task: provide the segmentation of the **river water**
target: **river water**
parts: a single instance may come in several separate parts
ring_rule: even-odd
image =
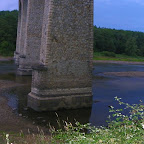
[[[115,72],[138,71],[144,71],[144,65],[135,65],[121,64],[99,63],[94,64],[93,77],[93,86],[92,84],[93,92],[93,101],[92,108],[88,108],[75,110],[63,110],[55,112],[36,112],[31,109],[27,109],[27,96],[30,91],[31,81],[31,77],[23,76],[15,76],[16,66],[11,62],[0,62],[0,80],[9,80],[24,85],[17,87],[4,91],[3,94],[8,100],[8,104],[12,109],[14,113],[18,116],[20,116],[34,124],[45,126],[51,125],[57,127],[57,120],[62,121],[69,121],[73,123],[77,120],[83,124],[88,122],[95,126],[107,125],[106,121],[109,114],[109,106],[113,106],[116,108],[121,108],[118,104],[114,99],[115,96],[121,97],[123,102],[127,102],[131,104],[139,103],[139,99],[140,100],[144,101],[144,77],[121,77],[110,75],[104,75],[103,72]]]

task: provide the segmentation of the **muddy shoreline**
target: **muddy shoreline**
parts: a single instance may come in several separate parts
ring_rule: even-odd
[[[0,56],[0,62],[7,61],[13,61],[15,59],[12,57],[4,57]]]
[[[12,108],[9,107],[7,103],[8,103],[8,102],[7,98],[2,95],[2,92],[7,89],[10,89],[16,87],[23,86],[21,85],[11,81],[4,80],[0,80],[0,132],[14,133],[18,133],[23,132],[26,134],[29,134],[29,132],[33,133],[36,134],[34,133],[39,133],[38,130],[37,125],[32,124],[32,123],[25,119],[21,117],[16,115],[13,111]],[[48,132],[48,130],[46,128],[40,127],[39,128],[46,132]]]
[[[21,84],[16,82],[12,80],[6,80],[0,79],[0,133],[19,133],[23,132],[25,134],[38,134],[40,129],[41,130],[45,132],[45,133],[49,133],[48,129],[37,125],[32,123],[32,122],[25,119],[21,116],[15,114],[12,108],[8,106],[8,100],[3,94],[3,92],[9,90],[13,88],[20,87],[21,87],[27,84]],[[9,62],[14,60],[13,57],[1,57],[0,55],[0,62]],[[5,75],[7,73],[6,71]]]
[[[128,72],[105,72],[102,74],[112,76],[127,77],[144,77],[144,72],[130,71]]]

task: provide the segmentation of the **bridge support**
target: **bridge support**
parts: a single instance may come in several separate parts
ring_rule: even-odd
[[[48,1],[46,0],[45,3],[44,18],[43,22],[42,37],[40,53],[40,61],[41,65],[34,67],[33,71],[31,92],[28,96],[28,106],[32,108],[37,111],[54,111],[60,109],[72,109],[86,107],[90,107],[92,103],[92,68],[93,46],[93,0],[57,0],[52,0]]]
[[[28,0],[27,5],[27,13],[24,17],[26,20],[26,26],[24,30],[25,36],[23,51],[23,53],[24,54],[20,55],[19,66],[17,73],[20,75],[32,75],[32,66],[38,65],[40,57],[40,47],[41,43],[42,27],[43,18],[44,10],[45,0]]]
[[[23,2],[20,0],[19,1],[19,8],[18,21],[17,34],[16,48],[16,52],[15,50],[14,55],[15,64],[18,65],[19,64],[19,60],[20,48],[20,42],[21,32],[22,18],[22,14],[23,10],[22,12],[23,6]]]
[[[16,50],[14,54],[15,62],[17,65],[20,65],[21,58],[24,54],[24,45],[26,37],[26,32],[25,34],[26,29],[27,15],[27,10],[28,0],[19,0],[19,7],[20,5],[19,10],[20,10],[19,14],[18,25],[17,37],[17,41]]]

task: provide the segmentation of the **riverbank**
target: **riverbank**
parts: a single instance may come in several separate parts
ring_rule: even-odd
[[[103,56],[101,53],[94,53],[93,60],[94,63],[108,63],[123,64],[144,64],[144,57],[137,57],[139,56],[135,57],[129,56],[124,55],[116,54],[116,57]],[[12,57],[6,57],[0,56],[0,61],[12,61],[15,59]]]
[[[34,124],[26,119],[24,119],[22,115],[18,114],[15,113],[15,110],[10,107],[9,107],[8,103],[9,103],[7,98],[4,95],[3,97],[3,92],[9,89],[10,89],[17,87],[21,87],[25,85],[21,84],[18,84],[12,81],[6,80],[0,80],[0,143],[5,143],[5,134],[10,134],[10,137],[12,141],[17,141],[17,144],[21,143],[22,144],[26,142],[26,141],[30,144],[31,144],[31,142],[35,143],[40,133],[42,138],[42,132],[44,136],[44,133],[48,134],[47,139],[48,139],[50,134],[48,129],[40,126],[39,127],[35,124]]]
[[[111,56],[111,51],[109,55],[104,54],[106,53],[100,52],[94,52],[93,56],[93,60],[96,61],[112,61],[110,62],[115,61],[122,62],[120,61],[125,62],[132,62],[130,63],[137,62],[144,62],[144,57],[138,56],[129,56],[122,54],[118,54],[112,53],[113,55],[112,54]]]
[[[93,60],[93,63],[106,63],[119,64],[131,64],[140,65],[138,64],[143,65],[144,65],[144,62],[140,61],[142,62],[130,61],[125,61],[111,60]]]
[[[11,61],[15,58],[11,57],[6,57],[0,56],[0,61]]]
[[[25,119],[23,119],[21,115],[18,115],[14,114],[14,110],[12,109],[8,106],[8,102],[7,98],[3,96],[3,91],[7,91],[5,90],[10,89],[16,87],[21,87],[25,85],[21,84],[18,84],[14,82],[6,80],[0,80],[0,107],[1,105],[0,112],[0,132],[10,132],[8,133],[12,132],[19,133],[17,132],[23,131],[24,133],[28,133],[28,130],[33,133],[37,132],[37,127],[38,126],[34,125]]]

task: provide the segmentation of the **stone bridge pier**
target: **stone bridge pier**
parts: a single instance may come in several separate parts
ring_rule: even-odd
[[[15,64],[18,65],[19,60],[20,48],[20,43],[21,29],[21,18],[22,20],[21,16],[22,12],[22,6],[23,8],[22,4],[24,4],[20,1],[22,0],[19,0],[19,8],[18,21],[17,34],[17,38],[16,47],[16,51],[14,53]]]
[[[42,0],[27,0],[28,4],[26,28],[25,35],[26,33],[25,41],[25,45],[23,49],[25,55],[24,56],[23,61],[19,60],[19,69],[23,70],[24,62],[26,67],[30,64],[33,59],[27,61],[26,59],[28,59],[34,55],[37,55],[38,64],[33,63],[29,65],[33,67],[32,78],[32,82],[31,91],[28,96],[28,106],[32,108],[37,111],[54,111],[60,109],[72,109],[86,107],[90,107],[92,104],[92,68],[93,46],[93,0]],[[35,32],[39,33],[38,37],[35,37]],[[36,53],[32,51],[38,49]],[[36,7],[38,3],[39,3],[39,7]],[[34,4],[29,5],[30,2]]]
[[[41,43],[42,27],[43,18],[44,10],[45,0],[22,0],[18,3],[20,3],[20,8],[18,23],[17,41],[17,45],[15,55],[15,63],[18,64],[18,69],[17,74],[20,75],[32,75],[32,67],[36,65],[38,65],[40,57],[40,47]]]

